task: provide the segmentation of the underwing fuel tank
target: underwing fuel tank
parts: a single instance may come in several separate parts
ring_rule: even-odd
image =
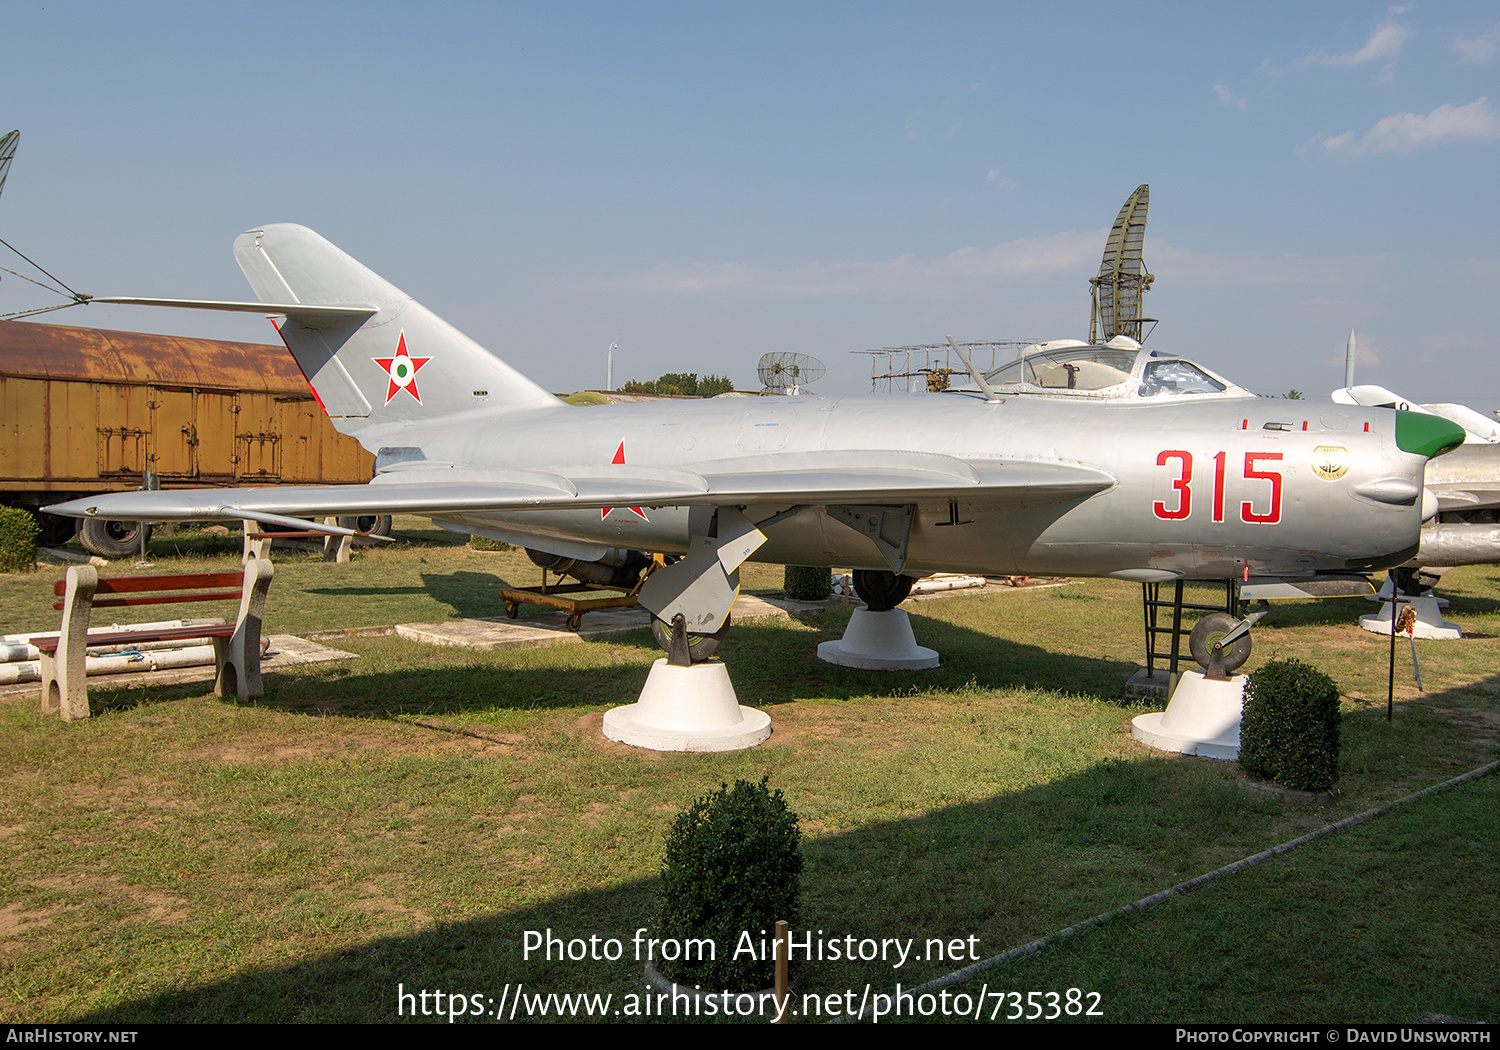
[[[1451,568],[1464,565],[1500,563],[1500,523],[1452,523],[1434,522],[1423,527],[1420,537],[1420,547],[1415,557],[1407,564],[1414,567],[1433,568]]]

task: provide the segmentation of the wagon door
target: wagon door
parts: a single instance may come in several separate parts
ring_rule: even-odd
[[[149,391],[150,433],[147,458],[148,468],[164,479],[192,481],[197,475],[197,449],[201,440],[196,420],[194,391],[185,389],[145,388]]]
[[[278,406],[273,395],[262,392],[241,392],[238,404],[239,410],[235,426],[236,454],[240,457],[236,465],[238,479],[242,482],[276,483],[283,475],[282,446],[282,425]]]
[[[100,385],[94,387],[98,410],[96,415],[98,440],[97,471],[100,478],[115,478],[132,475],[139,477],[147,467],[147,438],[151,424],[150,389],[142,386]]]

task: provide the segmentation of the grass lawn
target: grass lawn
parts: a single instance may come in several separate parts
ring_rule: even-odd
[[[769,710],[775,733],[762,747],[727,755],[658,754],[604,740],[602,711],[634,699],[657,652],[646,630],[608,642],[482,653],[372,637],[340,643],[360,659],[267,677],[265,699],[246,707],[213,699],[202,686],[119,689],[97,678],[90,689],[95,718],[71,725],[39,720],[31,699],[0,704],[0,1021],[134,1022],[186,1020],[393,1021],[437,1000],[398,1001],[398,991],[465,995],[463,1009],[537,993],[610,995],[609,1021],[644,990],[631,938],[650,923],[664,830],[678,812],[725,780],[770,778],[801,816],[806,864],[798,932],[916,944],[907,962],[822,960],[793,966],[798,1022],[818,1004],[913,986],[1320,827],[1494,760],[1500,735],[1500,571],[1484,566],[1452,572],[1443,588],[1466,640],[1418,643],[1426,693],[1415,690],[1406,642],[1398,648],[1396,720],[1384,721],[1387,642],[1354,626],[1365,601],[1282,604],[1257,630],[1250,669],[1273,657],[1298,656],[1330,672],[1345,695],[1340,800],[1327,810],[1242,791],[1233,764],[1169,757],[1133,742],[1121,688],[1142,654],[1139,587],[1085,580],[1054,589],[959,595],[909,604],[918,640],[944,656],[933,672],[866,673],[819,663],[815,644],[841,634],[849,609],[835,604],[795,620],[737,624],[722,651],[742,702]],[[1085,993],[1106,1021],[1412,1021],[1428,1011],[1494,1021],[1500,1013],[1499,777],[1437,795],[1128,919],[1111,922],[952,989],[1012,1011],[995,991]],[[504,613],[493,592],[501,581],[531,586],[539,575],[522,554],[475,552],[415,518],[397,522],[406,543],[358,552],[349,566],[278,553],[266,630],[292,632]],[[50,570],[0,578],[0,633],[51,626]],[[237,539],[188,532],[154,542],[155,572],[234,564]],[[527,930],[621,943],[622,958],[523,958]],[[745,590],[779,590],[780,568],[746,566]],[[965,946],[961,961],[920,959],[930,938]]]

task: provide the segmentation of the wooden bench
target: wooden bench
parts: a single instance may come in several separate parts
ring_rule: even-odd
[[[92,566],[70,566],[64,580],[56,581],[53,592],[62,599],[52,606],[63,611],[60,633],[32,637],[29,642],[40,651],[42,715],[59,713],[65,722],[89,717],[85,658],[88,646],[210,637],[215,651],[214,695],[235,694],[242,702],[263,695],[260,667],[260,635],[265,603],[273,571],[271,562],[257,558],[247,563],[243,572],[126,577],[101,580]],[[239,611],[234,624],[161,628],[132,631],[88,631],[93,608],[223,600],[239,600]]]

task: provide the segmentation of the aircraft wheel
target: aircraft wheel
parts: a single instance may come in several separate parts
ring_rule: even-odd
[[[855,570],[853,574],[853,585],[858,595],[872,613],[892,610],[909,596],[914,582],[911,577],[885,571]]]
[[[56,516],[43,512],[32,515],[37,520],[40,530],[38,542],[40,546],[62,546],[76,534],[78,522],[74,519]]]
[[[689,657],[693,663],[706,661],[717,652],[727,635],[730,625],[730,617],[726,614],[724,622],[718,630],[710,634],[688,634]],[[654,616],[651,620],[651,628],[658,644],[664,651],[670,651],[671,625]]]
[[[92,553],[104,558],[115,559],[126,557],[139,552],[143,529],[145,538],[149,544],[151,527],[144,523],[93,518],[84,518],[78,534],[81,544]]]
[[[1209,668],[1213,647],[1240,621],[1228,613],[1214,613],[1202,618],[1194,627],[1189,638],[1189,646],[1192,657],[1205,669]],[[1233,641],[1223,653],[1222,667],[1226,673],[1232,673],[1243,665],[1251,655],[1252,647],[1251,636],[1247,633]]]
[[[367,533],[371,536],[389,537],[392,526],[392,519],[390,515],[366,515],[338,517],[337,523],[342,527],[348,528]],[[360,545],[369,545],[374,541],[356,536],[353,542]]]

